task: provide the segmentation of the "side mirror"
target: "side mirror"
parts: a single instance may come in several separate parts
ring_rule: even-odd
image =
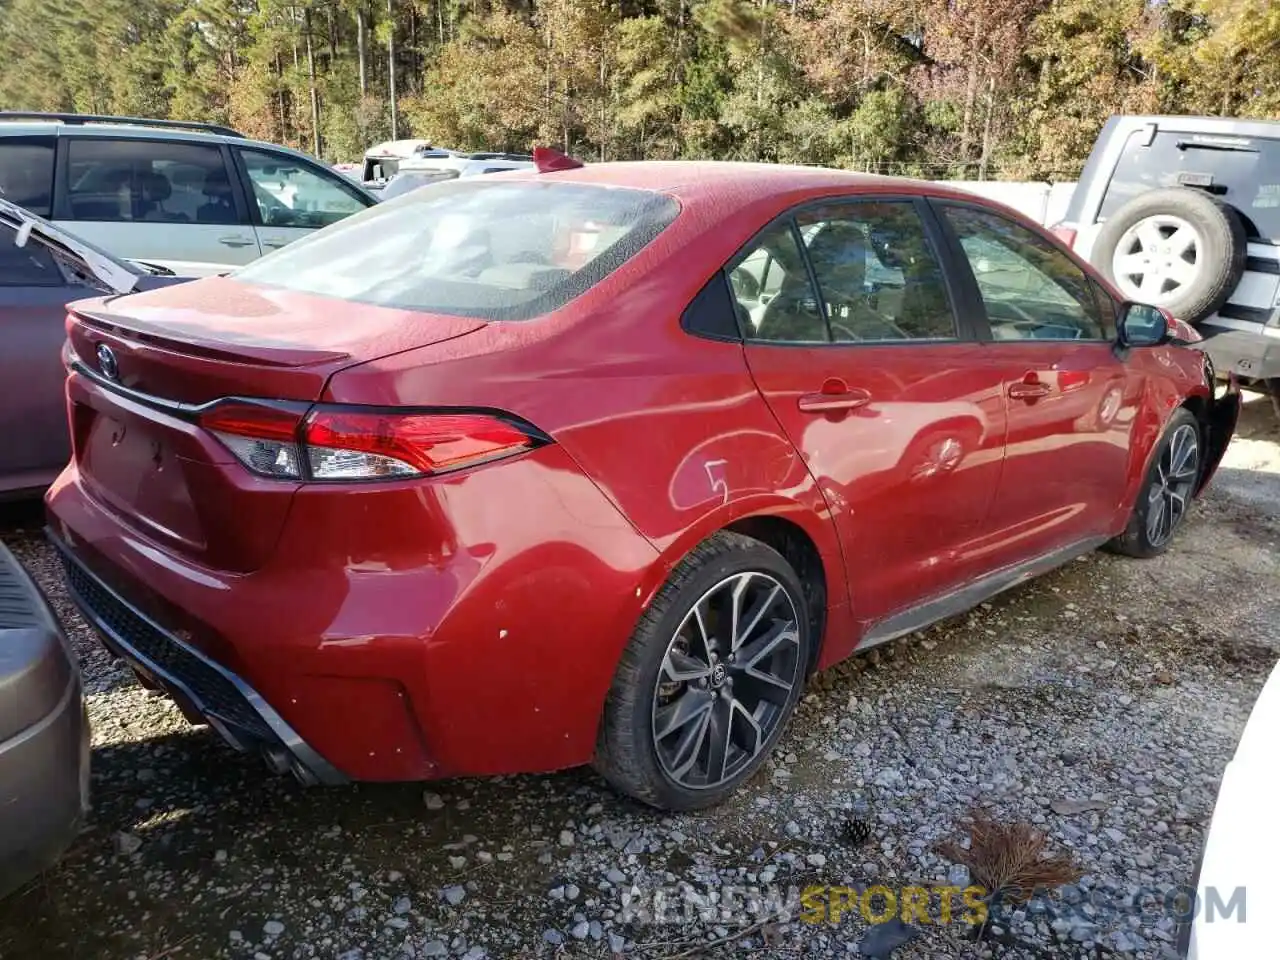
[[[1118,345],[1122,347],[1144,347],[1160,345],[1169,339],[1169,322],[1164,312],[1156,307],[1135,303],[1128,303],[1123,306],[1118,327]]]

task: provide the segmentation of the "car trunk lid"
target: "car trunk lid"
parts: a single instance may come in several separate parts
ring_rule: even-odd
[[[228,397],[248,397],[305,407],[320,397],[330,376],[345,367],[461,336],[483,327],[485,321],[337,303],[303,294],[254,287],[221,277],[123,298],[86,301],[71,305],[68,328],[73,375],[68,388],[74,455],[85,488],[127,523],[174,550],[215,568],[247,571],[261,566],[277,540],[298,482],[254,476],[198,420],[201,408]]]
[[[169,287],[126,298],[92,300],[73,304],[69,334],[74,354],[83,365],[101,374],[97,348],[105,344],[115,357],[115,381],[126,388],[162,401],[196,405],[234,395],[310,401],[318,398],[328,377],[343,367],[461,336],[482,327],[485,321],[363,305],[356,306],[300,293],[247,285],[226,277]]]

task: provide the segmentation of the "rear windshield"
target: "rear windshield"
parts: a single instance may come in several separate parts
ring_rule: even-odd
[[[1141,130],[1130,136],[1110,183],[1100,211],[1103,220],[1136,195],[1160,187],[1183,186],[1199,187],[1223,199],[1243,216],[1249,238],[1280,241],[1280,140],[1166,132],[1158,132],[1149,146],[1143,145],[1147,135]]]
[[[355,302],[492,320],[524,320],[559,308],[617,269],[673,221],[679,208],[672,198],[648,191],[579,184],[478,179],[431,184],[390,200],[264,257],[234,274],[241,280]]]

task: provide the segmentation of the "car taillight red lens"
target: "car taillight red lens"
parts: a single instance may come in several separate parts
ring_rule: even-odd
[[[465,412],[399,412],[319,405],[303,418],[298,411],[240,401],[225,401],[200,414],[200,420],[247,468],[263,476],[331,481],[405,478],[443,473],[510,456],[538,445],[538,437],[518,425],[495,415]]]
[[[311,473],[315,479],[354,479],[424,475],[454,470],[518,453],[534,445],[534,439],[514,424],[486,414],[456,413],[403,414],[321,409],[309,416],[304,432]]]
[[[224,401],[202,412],[199,417],[200,424],[212,433],[250,470],[263,476],[302,479],[302,456],[298,438],[302,411],[237,401]]]

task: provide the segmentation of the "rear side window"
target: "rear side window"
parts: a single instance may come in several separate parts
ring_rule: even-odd
[[[63,286],[66,282],[54,259],[45,247],[30,239],[24,247],[15,246],[15,231],[8,226],[0,225],[0,287]]]
[[[8,137],[0,139],[0,197],[45,218],[50,217],[54,168],[54,139],[45,137]]]
[[[770,227],[731,266],[729,275],[739,323],[749,340],[788,343],[868,343],[955,339],[956,327],[940,265],[914,203],[907,201],[854,201],[829,203],[800,210],[793,223],[785,220]]]
[[[1280,140],[1166,132],[1158,132],[1149,146],[1145,145],[1146,133],[1137,131],[1130,135],[1103,200],[1099,217],[1104,220],[1131,199],[1150,190],[1163,187],[1190,186],[1206,189],[1234,207],[1243,216],[1249,237],[1280,241]]]
[[[833,204],[803,211],[796,217],[835,342],[887,341],[955,338],[956,329],[939,260],[934,253],[915,205],[908,201],[864,202]]]
[[[661,232],[679,213],[674,199],[649,191],[553,182],[501,182],[477,179],[432,184],[382,204],[286,247],[235,273],[241,280],[338,299],[397,308],[494,320],[524,320],[559,308],[615,270]]]
[[[234,224],[240,221],[232,196],[231,184],[221,151],[217,146],[179,142],[128,139],[122,140],[81,137],[68,140],[68,200],[71,220],[92,221],[156,222]]]

